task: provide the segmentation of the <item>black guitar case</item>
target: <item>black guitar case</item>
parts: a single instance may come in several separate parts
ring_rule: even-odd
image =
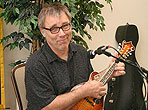
[[[108,86],[108,92],[105,101],[104,110],[146,110],[144,101],[143,92],[142,94],[143,79],[137,69],[134,67],[126,64],[125,67],[126,75],[118,77],[113,78],[109,81]],[[117,42],[121,44],[123,40],[129,41],[132,41],[133,45],[134,45],[135,49],[139,39],[138,30],[136,26],[127,24],[128,25],[119,26],[117,29],[115,37]],[[133,51],[131,56],[128,57],[128,60],[130,60],[134,62],[137,62],[135,55],[135,51]]]

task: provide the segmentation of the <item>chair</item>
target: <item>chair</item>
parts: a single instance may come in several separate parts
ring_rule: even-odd
[[[25,76],[25,63],[18,65],[15,67],[13,69],[11,73],[11,78],[13,86],[17,101],[18,109],[19,110],[25,110],[27,107],[26,93],[25,86],[24,78]]]

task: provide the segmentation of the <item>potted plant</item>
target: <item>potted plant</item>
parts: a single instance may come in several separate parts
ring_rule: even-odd
[[[101,14],[101,10],[104,6],[103,4],[96,0],[45,0],[1,0],[0,3],[0,7],[3,9],[0,15],[0,19],[1,17],[6,23],[6,24],[10,23],[19,26],[19,30],[17,32],[13,32],[9,35],[4,37],[0,40],[2,44],[6,43],[6,44],[4,48],[10,47],[10,51],[17,47],[19,47],[20,51],[23,47],[27,49],[32,53],[40,48],[44,42],[44,39],[40,32],[38,28],[38,21],[37,23],[38,18],[37,17],[40,11],[44,5],[50,4],[56,1],[60,2],[68,7],[70,12],[71,12],[72,18],[72,24],[73,30],[72,34],[73,36],[71,41],[82,45],[88,49],[88,46],[84,39],[83,40],[84,36],[88,36],[86,37],[91,40],[92,38],[85,28],[87,27],[85,26],[89,26],[90,29],[98,31],[98,27],[101,31],[105,30],[104,18]],[[105,0],[111,7],[111,0]],[[19,61],[14,64],[22,63]],[[12,42],[10,42],[10,39],[12,39]]]

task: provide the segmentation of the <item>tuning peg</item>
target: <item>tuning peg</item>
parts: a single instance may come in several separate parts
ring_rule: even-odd
[[[132,51],[134,48],[135,47],[131,47]]]
[[[124,56],[124,59],[127,59],[127,56]]]
[[[132,53],[127,53],[130,55],[132,55]]]
[[[120,44],[119,42],[118,47],[120,47],[121,49],[122,45],[121,42]]]
[[[117,49],[118,53],[120,50],[121,49]]]
[[[118,49],[121,49],[121,46],[118,46]]]
[[[127,54],[126,57],[129,57],[131,55]]]

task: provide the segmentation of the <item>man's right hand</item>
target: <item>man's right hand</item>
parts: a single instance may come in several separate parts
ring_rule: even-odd
[[[104,84],[98,81],[93,80],[89,80],[89,81],[85,83],[82,87],[84,91],[84,93],[86,96],[87,98],[87,96],[95,98],[101,99],[102,96],[106,95],[106,87],[103,85]]]

